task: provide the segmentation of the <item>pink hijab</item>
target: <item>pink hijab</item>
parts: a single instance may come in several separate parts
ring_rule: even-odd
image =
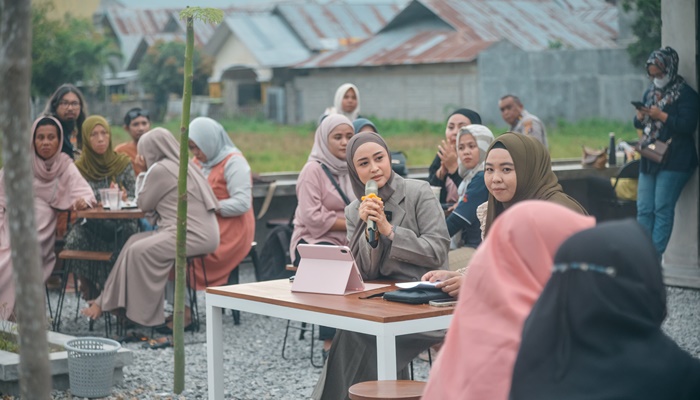
[[[339,185],[346,194],[353,193],[352,185],[349,177],[348,164],[345,159],[340,159],[331,153],[329,146],[329,138],[331,131],[340,125],[345,124],[350,126],[354,130],[352,122],[346,116],[339,114],[332,114],[325,117],[315,132],[314,144],[308,158],[307,162],[320,162],[328,167],[331,173],[337,176]]]
[[[595,226],[595,218],[582,215],[555,203],[534,200],[520,202],[504,212],[501,218],[495,221],[491,231],[472,258],[469,270],[462,285],[458,303],[443,346],[436,361],[432,367],[427,387],[423,395],[425,399],[474,399],[507,400],[515,359],[520,345],[523,323],[551,275],[554,254],[561,243],[574,233]]]
[[[81,180],[85,185],[76,185],[75,181],[80,175],[71,158],[60,150],[63,139],[63,132],[60,122],[52,116],[43,116],[34,121],[31,131],[30,153],[33,158],[33,172],[34,176],[33,183],[35,197],[42,200],[54,209],[65,210],[71,208],[75,200],[82,197],[90,204],[94,202],[94,192],[81,176]],[[52,120],[57,125],[59,146],[58,150],[53,156],[46,160],[42,159],[36,152],[34,138],[39,122],[46,119]],[[4,178],[4,168],[0,172],[0,207],[6,207],[5,185]]]

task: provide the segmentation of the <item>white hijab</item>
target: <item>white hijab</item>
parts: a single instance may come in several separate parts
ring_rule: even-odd
[[[458,193],[460,200],[466,191],[468,185],[477,173],[484,170],[484,165],[487,151],[490,145],[495,139],[493,133],[485,126],[477,124],[471,124],[460,129],[457,136],[456,143],[457,150],[458,150],[461,136],[465,134],[473,136],[477,144],[479,151],[479,160],[476,166],[472,169],[468,169],[463,165],[459,156],[458,157],[458,170],[462,180],[458,188]]]
[[[232,153],[240,153],[240,151],[234,144],[221,124],[213,119],[206,117],[198,117],[191,121],[189,128],[189,137],[206,156],[207,162],[201,162],[202,166],[209,169],[220,163],[225,157]]]
[[[359,92],[356,86],[350,83],[345,83],[339,87],[335,93],[334,102],[335,113],[343,115],[347,117],[352,121],[358,118],[360,111],[360,97]],[[348,90],[353,89],[356,96],[357,104],[356,108],[351,112],[347,113],[343,110],[342,103],[344,97]]]

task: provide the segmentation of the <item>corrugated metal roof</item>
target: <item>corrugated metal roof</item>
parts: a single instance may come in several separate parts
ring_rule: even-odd
[[[402,9],[396,4],[352,4],[332,3],[330,4],[283,4],[276,7],[273,12],[282,17],[299,36],[307,48],[313,51],[318,51],[338,48],[339,38],[346,42],[350,42],[369,37],[378,31]]]
[[[613,32],[609,24],[610,19],[617,16],[617,9],[601,0],[536,1],[518,0],[473,0],[468,2],[453,0],[426,0],[420,2],[446,22],[471,39],[491,41],[505,39],[522,49],[528,51],[535,51],[549,48],[551,43],[559,42],[565,47],[576,49],[617,48],[615,40],[617,32],[616,25]],[[596,23],[596,18],[606,22],[607,28]]]
[[[490,46],[494,42],[478,40],[469,40],[458,32],[447,28],[442,24],[435,21],[424,21],[419,23],[401,27],[380,33],[362,42],[343,50],[323,53],[295,66],[297,68],[343,67],[442,63],[467,62],[474,61],[479,53]]]
[[[265,13],[248,14],[238,13],[224,19],[226,26],[238,39],[242,41],[262,67],[271,67],[292,65],[309,57],[310,53],[279,16]]]
[[[531,51],[545,50],[555,43],[574,49],[616,48],[615,37],[617,33],[617,9],[599,0],[473,0],[469,1],[447,0],[416,0],[409,5],[373,37],[345,49],[321,54],[297,65],[296,68],[315,68],[467,62],[475,60],[479,53],[494,43],[505,39],[522,50]]]

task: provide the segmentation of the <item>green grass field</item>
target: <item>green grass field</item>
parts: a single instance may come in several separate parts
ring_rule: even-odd
[[[286,125],[278,125],[269,121],[249,118],[221,121],[235,143],[245,155],[255,173],[291,171],[299,171],[305,163],[313,143],[315,127],[312,123],[294,126]],[[608,146],[608,132],[615,132],[617,139],[633,140],[637,137],[632,124],[600,120],[588,120],[575,123],[561,122],[547,125],[550,150],[553,158],[576,158],[581,156],[581,145],[597,148]],[[407,121],[372,119],[392,150],[402,150],[406,155],[409,166],[428,166],[436,153],[438,144],[444,137],[444,123],[435,123],[424,121]],[[112,127],[114,145],[130,140],[127,133],[120,127]],[[154,126],[163,126],[178,136],[179,128],[179,121],[172,121],[162,124],[154,124]],[[505,131],[504,127],[489,126],[496,136]]]

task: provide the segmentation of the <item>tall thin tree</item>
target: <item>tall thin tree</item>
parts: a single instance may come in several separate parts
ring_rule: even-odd
[[[184,315],[186,260],[187,199],[188,150],[190,113],[192,91],[193,71],[194,33],[194,20],[200,20],[206,23],[217,24],[223,20],[223,12],[219,9],[195,7],[188,7],[180,13],[180,19],[186,21],[187,32],[184,71],[184,80],[180,134],[180,163],[178,185],[178,200],[177,215],[175,299],[173,323],[174,358],[174,392],[180,394],[184,388],[184,368],[185,359],[184,352]]]
[[[51,384],[46,327],[45,298],[38,247],[34,210],[33,174],[28,152],[30,136],[30,117],[29,113],[31,69],[31,1],[0,0],[0,82],[3,82],[4,95],[0,97],[0,127],[4,165],[4,180],[9,218],[9,227],[16,292],[16,306],[19,329],[20,363],[20,390],[23,399],[50,399]]]

